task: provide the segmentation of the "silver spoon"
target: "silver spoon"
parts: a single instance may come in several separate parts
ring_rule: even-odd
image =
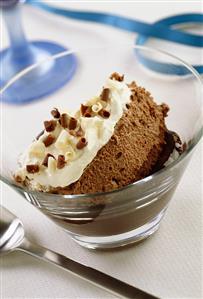
[[[25,237],[25,233],[23,225],[21,221],[14,215],[6,209],[0,205],[1,210],[0,213],[0,255],[6,254],[15,250],[20,250],[27,253],[31,255],[52,263],[92,283],[97,286],[102,288],[120,298],[153,299],[157,298],[124,282],[110,276],[97,270],[72,260],[60,254],[56,253],[41,246],[31,242]]]

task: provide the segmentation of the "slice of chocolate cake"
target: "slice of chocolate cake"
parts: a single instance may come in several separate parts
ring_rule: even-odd
[[[35,190],[63,194],[78,194],[108,191],[119,188],[143,178],[162,167],[174,149],[175,145],[175,139],[166,128],[165,121],[169,108],[166,104],[157,105],[148,91],[141,87],[137,86],[135,81],[128,85],[124,83],[124,77],[115,72],[107,82],[100,95],[93,98],[81,106],[80,110],[71,116],[65,113],[61,113],[55,108],[51,113],[54,119],[44,122],[45,131],[32,144],[24,156],[20,169],[16,172],[15,177],[22,183]]]

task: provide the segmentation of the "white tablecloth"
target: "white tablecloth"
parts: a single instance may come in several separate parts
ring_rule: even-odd
[[[202,242],[201,219],[202,215],[201,206],[201,146],[198,147],[173,198],[159,231],[151,238],[137,246],[116,251],[104,252],[90,251],[81,247],[71,240],[68,235],[27,202],[13,190],[1,183],[1,203],[22,219],[25,225],[27,233],[31,235],[32,239],[45,246],[109,274],[124,281],[147,291],[162,298],[201,298],[201,269],[202,263],[201,248]],[[21,253],[13,253],[1,260],[0,271],[1,275],[0,298],[114,298],[111,295],[56,267]],[[55,16],[27,7],[23,12],[27,35],[31,39],[48,39],[57,41],[72,48],[98,44],[120,42],[132,44],[134,40],[134,34],[99,25],[74,21]],[[149,22],[174,13],[191,12],[201,12],[201,1],[179,1],[161,2],[143,1],[131,3],[114,1],[110,2],[101,1],[97,3],[81,1],[73,2],[64,1],[60,5],[75,8],[88,8],[114,12],[145,20]],[[195,60],[196,55],[189,56],[191,49],[183,52],[179,45],[180,56],[188,55],[187,60],[191,62]],[[4,26],[2,32],[3,46],[7,45],[7,38]],[[177,45],[170,46],[170,50],[177,53]]]

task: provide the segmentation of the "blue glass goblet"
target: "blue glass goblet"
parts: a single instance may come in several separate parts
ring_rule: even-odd
[[[1,67],[0,78],[0,88],[4,87],[9,81],[12,78],[21,71],[29,66],[45,60],[48,62],[42,64],[42,65],[36,72],[32,72],[32,77],[26,77],[26,83],[23,76],[17,83],[12,85],[12,87],[6,95],[3,100],[9,103],[16,104],[20,104],[41,98],[53,92],[61,87],[70,80],[76,70],[77,62],[75,55],[71,54],[66,56],[62,59],[58,60],[49,60],[48,58],[67,49],[62,46],[52,42],[46,41],[38,41],[30,42],[27,40],[22,27],[21,20],[21,6],[23,1],[13,0],[0,0],[0,4],[10,40],[10,47],[0,52],[0,63]],[[29,87],[29,91],[25,89],[25,85],[32,85],[32,88]],[[14,96],[17,92],[20,96],[18,97]]]

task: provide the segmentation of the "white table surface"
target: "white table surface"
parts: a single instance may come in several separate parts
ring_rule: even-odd
[[[202,284],[201,278],[202,268],[202,210],[201,201],[202,149],[199,145],[186,171],[170,205],[159,231],[151,238],[137,246],[116,251],[104,252],[90,251],[81,247],[71,240],[65,232],[49,220],[14,191],[1,183],[1,203],[22,219],[28,232],[34,240],[47,247],[96,268],[124,281],[147,291],[162,298],[202,298],[201,288]],[[56,267],[21,253],[14,253],[1,259],[0,270],[1,277],[0,292],[0,298],[114,298],[111,295]],[[26,7],[23,12],[24,22],[29,39],[48,39],[57,41],[70,47],[83,47],[88,42],[89,46],[104,43],[123,42],[132,44],[135,34],[129,33],[100,25],[80,22],[69,20],[44,13],[35,9]],[[74,8],[84,8],[114,12],[141,19],[149,22],[171,14],[186,12],[201,12],[201,1],[165,1],[161,2],[147,1],[133,2],[101,1],[96,3],[83,1],[77,2],[64,1],[58,5]],[[4,25],[1,31],[2,45],[6,46],[8,42]],[[190,51],[182,51],[183,55],[188,55],[188,61],[194,62],[196,55]],[[171,52],[177,52],[177,46],[170,45]],[[178,51],[181,53],[181,46]]]

